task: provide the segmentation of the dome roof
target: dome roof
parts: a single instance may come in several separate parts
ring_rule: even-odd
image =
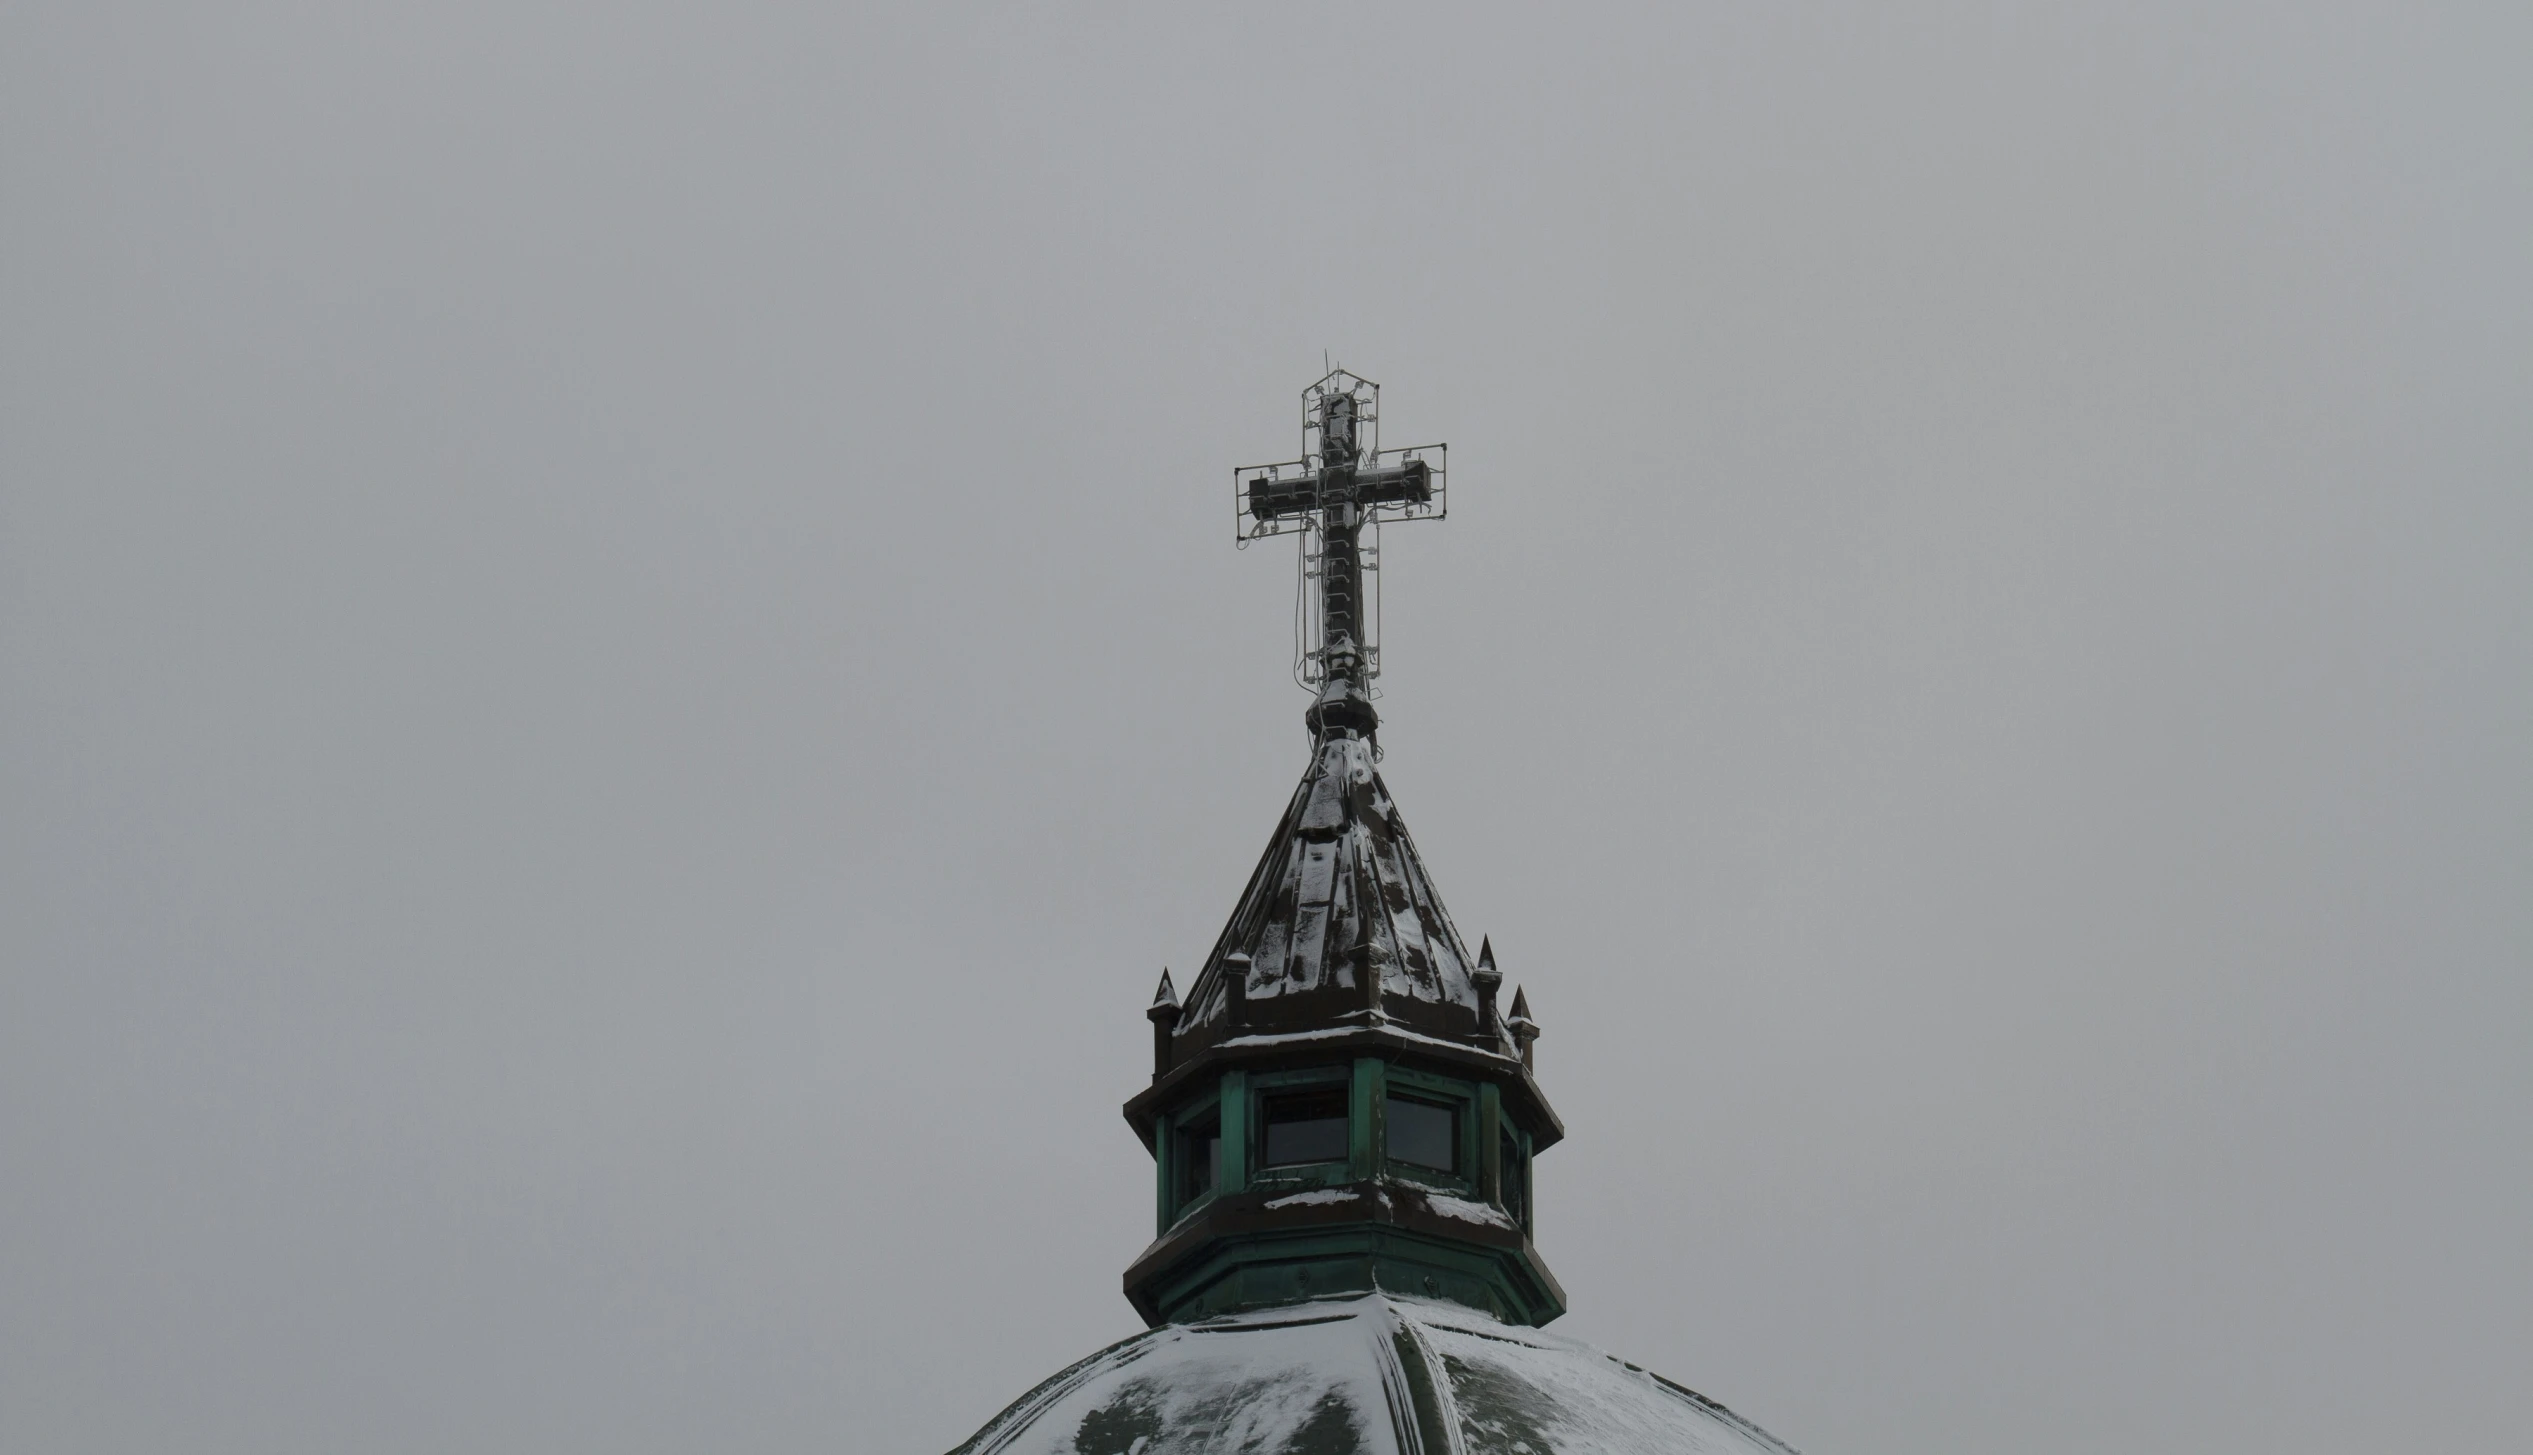
[[[1081,1361],[1045,1382],[992,1421],[953,1455],[1455,1455],[1794,1455],[1789,1447],[1717,1403],[1571,1339],[1501,1322],[1456,1304],[1374,1294],[1347,1300],[1306,1303],[1149,1330]]]

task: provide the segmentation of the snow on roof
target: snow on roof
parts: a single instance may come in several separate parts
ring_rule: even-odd
[[[1322,738],[1264,854],[1184,1004],[1181,1054],[1250,1029],[1298,1030],[1370,1005],[1376,978],[1381,1010],[1459,1045],[1509,1051],[1481,1020],[1471,960],[1373,763],[1369,741],[1334,732]]]
[[[1719,1404],[1568,1338],[1497,1322],[1459,1305],[1376,1294],[1157,1328],[1087,1358],[1037,1387],[953,1455],[1529,1455],[1792,1455],[1791,1448]]]

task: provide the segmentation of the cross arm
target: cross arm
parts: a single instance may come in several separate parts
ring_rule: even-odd
[[[1420,459],[1369,467],[1333,466],[1316,473],[1284,478],[1255,478],[1247,482],[1245,496],[1248,512],[1260,521],[1302,513],[1322,506],[1349,502],[1368,507],[1386,504],[1409,503],[1423,504],[1432,500],[1432,471],[1428,462]]]

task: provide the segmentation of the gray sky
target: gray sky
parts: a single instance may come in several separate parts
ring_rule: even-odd
[[[1387,538],[1387,777],[1465,934],[1489,934],[1546,1025],[1540,1070],[1573,1135],[1540,1165],[1541,1247],[1573,1297],[1564,1329],[1720,1397],[1816,1455],[2517,1449],[2533,1419],[2533,407],[2533,10],[2513,5],[1706,5],[1597,10],[933,7],[885,16],[853,4],[78,4],[0,7],[0,1444],[22,1452],[940,1451],[1057,1366],[1137,1327],[1117,1278],[1150,1233],[1149,1164],[1116,1112],[1145,1072],[1152,979],[1201,958],[1304,763],[1286,546],[1231,549],[1229,467],[1290,455],[1322,350],[1384,384],[1388,443],[1451,442],[1452,518]]]

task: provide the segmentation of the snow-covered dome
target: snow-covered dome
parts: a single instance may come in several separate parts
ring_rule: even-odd
[[[1791,1455],[1790,1447],[1711,1400],[1568,1338],[1498,1321],[1459,1304],[1375,1294],[1350,1299],[1305,1303],[1152,1329],[1083,1360],[1041,1384],[985,1427],[953,1455],[1615,1455]]]

